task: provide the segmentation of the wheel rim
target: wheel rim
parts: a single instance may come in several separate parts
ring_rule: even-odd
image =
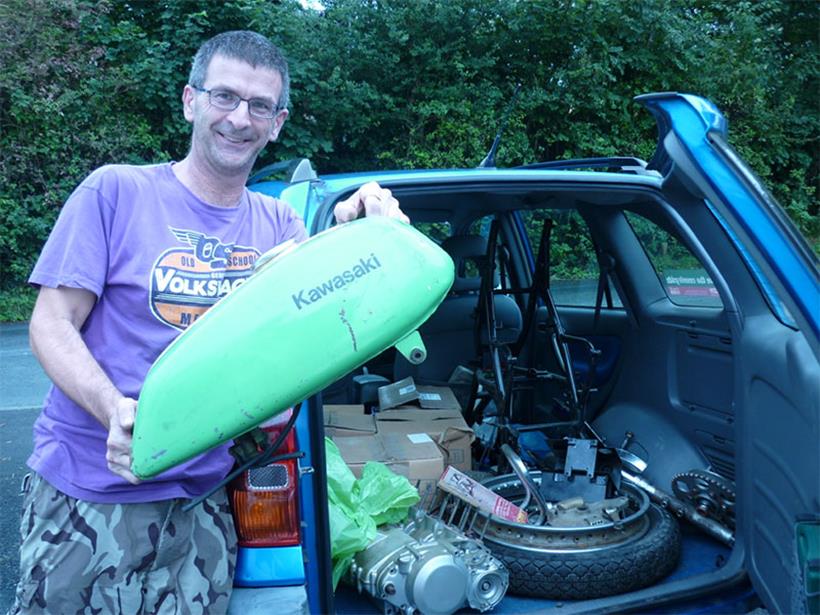
[[[623,519],[594,526],[564,527],[537,526],[505,520],[482,512],[478,513],[485,518],[486,526],[482,536],[485,542],[520,550],[549,553],[564,553],[597,551],[627,544],[640,539],[649,530],[650,522],[647,514],[650,508],[650,501],[644,491],[622,482],[621,490],[629,499],[629,514]],[[520,480],[513,473],[488,479],[482,482],[483,485],[514,503],[524,497],[525,490]],[[541,481],[541,472],[533,471],[529,475],[538,486]]]

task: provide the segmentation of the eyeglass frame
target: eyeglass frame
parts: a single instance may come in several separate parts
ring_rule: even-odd
[[[259,119],[274,119],[279,112],[284,108],[277,103],[273,106],[272,115],[268,116],[263,116],[253,112],[251,106],[251,102],[255,100],[259,101],[270,102],[266,99],[257,97],[249,98],[244,98],[227,88],[218,88],[208,89],[189,84],[191,88],[199,92],[207,93],[209,98],[209,104],[214,107],[223,111],[235,111],[244,100],[248,105],[248,113],[252,116]],[[237,98],[236,104],[231,108],[226,108],[213,103],[212,96],[212,92],[223,92],[231,94]]]

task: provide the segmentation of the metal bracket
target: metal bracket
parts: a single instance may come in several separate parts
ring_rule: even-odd
[[[418,330],[415,330],[397,342],[395,345],[396,350],[412,364],[417,365],[423,362],[426,358],[427,354],[426,349]]]
[[[595,469],[598,450],[596,441],[589,439],[581,439],[567,438],[568,445],[564,470],[564,475],[568,478],[572,476],[582,474],[591,479],[595,476]]]

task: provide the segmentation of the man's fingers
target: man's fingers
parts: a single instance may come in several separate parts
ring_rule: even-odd
[[[389,189],[379,189],[379,190],[365,196],[363,200],[364,204],[365,212],[367,216],[377,215],[391,217],[399,219],[405,222],[409,222],[409,218],[401,211],[398,200],[394,197]]]
[[[132,433],[135,419],[137,404],[136,400],[129,398],[124,398],[118,403],[113,419],[109,428],[109,434],[107,440],[106,458],[108,467],[111,471],[133,484],[140,483],[139,479],[131,472],[132,454]]]
[[[122,409],[120,416],[120,422],[123,429],[130,432],[133,431],[135,420],[136,408],[136,404],[131,404]]]
[[[370,182],[360,187],[352,196],[338,203],[334,209],[334,213],[337,223],[347,222],[356,219],[363,213],[367,216],[385,216],[395,218],[409,224],[409,218],[401,211],[398,200],[394,197],[389,189],[383,188],[374,182]]]
[[[130,470],[130,465],[126,467],[110,464],[108,465],[109,469],[114,473],[120,476],[130,483],[135,485],[141,483],[140,479],[135,476]]]
[[[141,482],[130,470],[132,459],[130,452],[126,451],[115,451],[109,450],[106,455],[107,465],[110,471],[120,476],[132,484],[137,484]]]
[[[342,223],[351,221],[356,219],[360,212],[360,205],[357,199],[348,199],[339,203],[338,203],[334,209],[334,213],[337,223]]]
[[[401,210],[399,204],[397,200],[393,199],[393,203],[391,205],[391,209],[389,215],[394,218],[398,219],[405,223],[409,224],[410,220],[408,216]]]
[[[120,427],[125,431],[131,433],[133,430],[135,419],[137,404],[136,400],[129,398],[125,398],[117,405],[117,416]]]
[[[382,215],[386,215],[389,205],[389,201],[386,201],[380,194],[368,194],[363,197],[364,208],[366,216]]]

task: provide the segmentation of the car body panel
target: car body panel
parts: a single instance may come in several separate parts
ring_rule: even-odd
[[[657,119],[659,131],[658,153],[653,160],[662,160],[668,178],[677,174],[696,196],[705,196],[707,205],[717,210],[736,245],[750,245],[756,255],[747,250],[743,255],[770,295],[775,285],[800,317],[805,335],[792,331],[764,317],[746,320],[744,329],[755,334],[740,334],[741,352],[748,358],[738,371],[735,389],[744,412],[738,414],[740,438],[739,462],[756,471],[740,473],[738,498],[741,508],[739,526],[748,554],[747,568],[757,590],[769,609],[788,613],[800,607],[794,596],[807,591],[794,586],[804,573],[796,555],[796,526],[801,519],[817,519],[817,504],[820,500],[818,436],[820,421],[820,370],[817,365],[817,336],[820,331],[820,296],[816,260],[807,250],[759,182],[726,143],[727,123],[711,102],[689,95],[665,93],[638,97]],[[767,279],[754,258],[761,259],[771,277]]]
[[[315,610],[311,611],[309,607],[307,591],[304,585],[294,586],[260,587],[234,587],[227,613],[231,615],[244,615],[281,613],[291,615],[299,615],[320,612]]]
[[[230,612],[245,615],[270,612],[319,613],[333,612],[333,593],[330,573],[331,569],[329,527],[324,449],[324,427],[321,418],[321,396],[316,395],[304,401],[294,425],[299,449],[305,454],[299,461],[299,499],[302,524],[301,531],[302,545],[294,547],[253,547],[239,546],[234,591],[231,598]]]
[[[305,584],[306,578],[304,564],[303,551],[301,545],[294,546],[240,548],[238,554],[234,581],[235,585],[243,587],[290,586]]]
[[[728,130],[726,121],[714,105],[702,98],[674,93],[641,95],[638,100],[648,107],[658,121],[659,133],[658,149],[665,152],[664,156],[655,156],[673,161],[678,168],[667,166],[669,173],[679,172],[699,188],[709,187],[717,197],[714,201],[726,208],[728,214],[740,223],[773,272],[795,302],[815,334],[820,333],[820,288],[818,288],[816,262],[811,262],[804,249],[793,240],[794,231],[784,228],[780,218],[774,218],[767,209],[761,185],[746,170],[738,158],[731,158],[733,151],[715,146],[725,141]]]
[[[648,263],[640,264],[642,248],[622,240],[628,226],[620,213],[602,214],[590,223],[594,234],[605,240],[600,247],[632,255],[640,270],[617,271],[624,307],[596,312],[593,308],[558,306],[569,333],[595,338],[605,352],[598,367],[603,395],[611,405],[596,424],[608,440],[620,445],[624,423],[638,425],[645,431],[632,441],[654,460],[680,458],[669,465],[708,466],[738,473],[738,539],[727,564],[694,589],[692,583],[683,579],[618,598],[564,606],[570,612],[598,612],[649,609],[660,601],[698,596],[739,582],[747,571],[760,598],[771,611],[793,612],[807,589],[799,586],[802,572],[797,554],[796,526],[820,520],[820,446],[820,367],[818,345],[820,306],[816,260],[773,201],[725,143],[729,125],[718,109],[707,100],[687,94],[663,93],[638,97],[657,120],[659,143],[646,173],[542,169],[460,169],[373,172],[332,175],[290,185],[276,194],[292,203],[312,234],[333,225],[333,205],[368,181],[376,181],[396,194],[445,200],[448,195],[488,192],[518,194],[547,187],[551,193],[596,194],[595,203],[608,207],[603,193],[612,193],[613,211],[623,207],[616,193],[642,194],[644,212],[670,221],[676,229],[698,229],[681,238],[704,267],[724,306],[720,308],[676,306]],[[671,469],[650,463],[649,477],[668,485]],[[611,398],[608,380],[631,380]],[[525,242],[524,259],[531,273],[534,263],[533,252]],[[643,406],[627,403],[632,395],[651,402]],[[318,597],[310,600],[312,612],[323,612]],[[643,327],[645,340],[634,341],[636,328]],[[479,210],[463,212],[463,220],[473,219]],[[725,450],[731,450],[736,458],[725,461]],[[762,298],[752,300],[757,287]],[[577,367],[586,369],[582,356]],[[518,235],[525,236],[519,220]]]

